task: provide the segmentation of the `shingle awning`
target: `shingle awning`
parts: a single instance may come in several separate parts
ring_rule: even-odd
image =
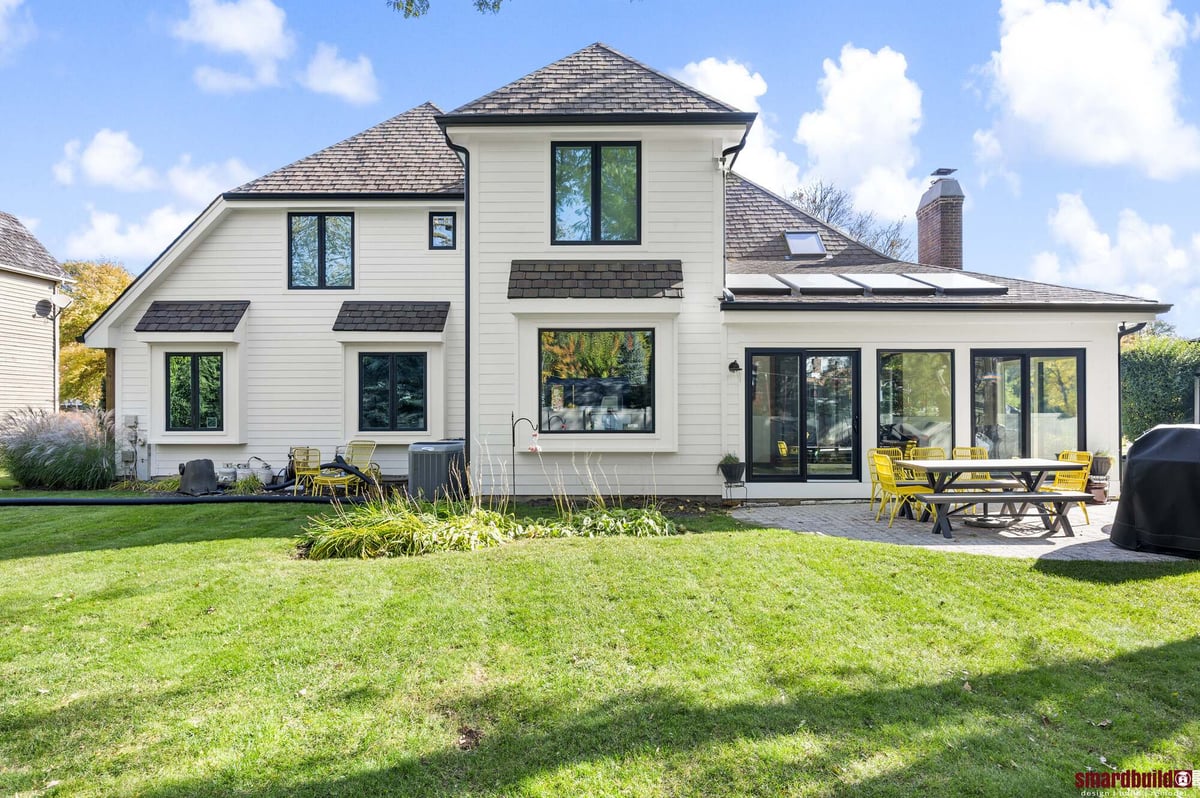
[[[348,301],[343,303],[332,329],[336,331],[425,332],[443,332],[451,303],[444,301]]]
[[[214,332],[229,333],[235,331],[250,304],[250,301],[154,301],[135,326],[135,332]]]
[[[532,298],[673,298],[682,297],[682,265],[680,260],[545,261],[539,260],[513,260],[511,266],[508,293],[509,299]]]

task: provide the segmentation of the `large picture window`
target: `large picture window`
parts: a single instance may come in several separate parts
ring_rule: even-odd
[[[953,360],[951,351],[880,351],[879,356],[878,445],[903,447],[908,441],[920,446],[940,447],[949,454],[953,446]]]
[[[973,435],[976,442],[987,447],[991,457],[1055,457],[1063,450],[1085,449],[1085,434],[1083,413],[1084,359],[1083,350],[1050,350],[1017,352],[973,350]]]
[[[167,431],[222,431],[224,426],[223,407],[223,366],[221,353],[167,353],[166,358],[167,396]]]
[[[359,354],[359,430],[364,431],[423,431],[427,429],[426,401],[427,397],[427,358],[425,353],[370,353]]]
[[[557,244],[582,243],[638,243],[640,238],[640,146],[636,143],[554,143],[553,148],[553,230],[552,241]]]
[[[654,433],[654,333],[652,329],[550,330],[539,330],[540,396],[540,428],[543,432]]]
[[[351,213],[290,213],[289,218],[289,289],[344,289],[353,288],[353,239],[354,219]]]

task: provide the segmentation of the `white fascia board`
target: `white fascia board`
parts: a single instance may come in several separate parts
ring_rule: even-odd
[[[332,335],[334,340],[343,343],[424,343],[437,344],[444,343],[444,332],[416,332],[394,331],[333,331]]]
[[[622,317],[633,316],[656,316],[669,317],[678,316],[682,309],[682,300],[677,298],[647,298],[639,299],[617,298],[532,298],[510,300],[507,304],[508,310],[515,316],[561,317],[565,319],[581,315]]]
[[[106,348],[110,346],[110,329],[124,320],[124,316],[140,297],[150,290],[202,241],[213,227],[230,212],[231,206],[218,196],[155,260],[101,316],[99,320],[84,333],[84,343],[91,348]]]
[[[67,276],[59,277],[48,275],[42,272],[0,262],[0,270],[6,271],[26,276],[32,277],[58,284],[75,282],[75,280]]]

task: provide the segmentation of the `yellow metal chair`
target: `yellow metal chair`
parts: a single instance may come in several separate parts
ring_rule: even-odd
[[[1068,471],[1056,472],[1051,483],[1040,488],[1040,492],[1060,492],[1071,491],[1086,492],[1091,463],[1093,456],[1091,452],[1067,450],[1059,454],[1059,460],[1083,463],[1085,468],[1075,471]],[[1083,512],[1085,524],[1090,524],[1086,503],[1081,501],[1077,503]]]
[[[291,448],[290,455],[295,476],[292,492],[296,494],[302,489],[307,493],[312,491],[314,479],[321,474],[321,458],[319,449],[312,447],[300,446]]]
[[[330,494],[336,496],[337,488],[340,487],[347,496],[353,491],[356,495],[362,491],[363,480],[356,475],[337,469],[326,469],[312,479],[314,495],[323,495],[325,488],[329,488]],[[376,445],[376,441],[364,440],[352,440],[347,444],[343,458],[348,464],[365,474],[369,473],[371,461]]]
[[[957,446],[952,448],[952,459],[989,460],[989,454],[986,447],[978,446]],[[988,480],[991,478],[989,472],[972,472],[969,478],[973,480]]]
[[[892,504],[888,527],[892,526],[895,518],[901,507],[908,504],[916,517],[923,504],[914,498],[915,494],[930,492],[927,485],[898,485],[896,477],[896,472],[891,459],[885,454],[877,452],[871,456],[882,493],[882,499],[875,520],[879,520],[887,505]],[[937,508],[931,508],[935,513]]]
[[[867,453],[867,461],[871,484],[871,493],[869,505],[873,510],[876,501],[880,498],[881,491],[873,455],[880,452],[893,460],[901,457],[903,453],[901,449],[897,447],[878,447],[869,449]]]
[[[914,447],[911,451],[911,453],[906,455],[906,459],[946,459],[945,449],[941,447]]]

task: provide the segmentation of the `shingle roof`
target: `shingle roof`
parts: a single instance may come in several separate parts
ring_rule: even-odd
[[[336,331],[432,332],[440,332],[444,330],[450,306],[450,302],[438,301],[402,301],[368,302],[344,301],[332,329]]]
[[[15,216],[0,211],[0,268],[10,268],[44,275],[52,279],[60,280],[68,276],[46,249]]]
[[[138,332],[234,332],[249,306],[250,301],[154,301],[134,328]]]
[[[689,114],[755,116],[746,114],[679,81],[653,69],[601,43],[595,43],[466,104],[442,117],[443,122],[451,120],[469,122],[471,117],[626,115],[672,115]]]
[[[508,293],[508,298],[654,298],[682,296],[682,266],[680,260],[634,261],[551,261],[513,260],[511,266]]]
[[[463,167],[458,157],[446,144],[444,136],[434,120],[441,110],[427,102],[329,147],[245,184],[224,195],[226,199],[245,198],[249,195],[276,194],[397,194],[462,196],[463,190]]]

